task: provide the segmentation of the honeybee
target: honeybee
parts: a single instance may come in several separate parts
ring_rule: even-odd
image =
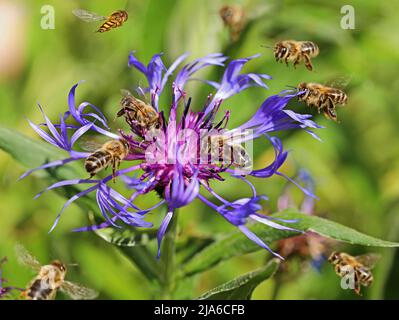
[[[337,121],[337,115],[335,107],[337,103],[338,104],[345,105],[347,102],[347,94],[343,91],[339,89],[331,87],[316,83],[300,83],[297,88],[299,92],[304,91],[298,97],[299,101],[305,102],[309,107],[315,106],[320,114],[321,109],[326,117],[326,118]]]
[[[243,170],[248,170],[252,167],[252,163],[251,158],[244,147],[240,143],[233,141],[234,139],[230,137],[223,135],[208,135],[206,138],[201,140],[202,143],[201,148],[201,155],[208,155],[208,161],[210,156],[212,161],[216,160],[224,164],[233,165],[233,166]]]
[[[150,130],[154,128],[158,129],[161,124],[159,115],[155,108],[148,104],[134,97],[129,91],[121,89],[123,96],[120,102],[121,109],[118,111],[117,116],[118,117],[124,116],[126,121],[134,132],[141,136],[145,135],[144,134],[143,130]]]
[[[111,165],[113,178],[115,177],[115,173],[121,162],[128,154],[130,149],[130,145],[128,141],[124,139],[117,140],[112,140],[105,143],[86,158],[85,163],[85,167],[86,171],[90,174],[90,178],[103,169]]]
[[[30,268],[38,274],[30,283],[24,291],[22,292],[21,297],[29,300],[54,300],[59,289],[60,290],[75,300],[89,300],[94,299],[99,295],[96,291],[68,281],[65,278],[67,271],[66,265],[58,260],[54,260],[51,264],[42,266],[37,259],[30,254],[22,245],[16,245],[16,252],[20,263]]]
[[[219,14],[223,21],[225,26],[229,28],[232,41],[237,41],[246,24],[246,17],[244,9],[242,7],[235,5],[225,5],[219,10]]]
[[[104,21],[102,25],[98,29],[96,32],[102,33],[111,30],[112,28],[116,28],[122,26],[122,24],[128,20],[128,12],[124,10],[120,10],[113,12],[109,17],[97,15],[96,13],[90,12],[83,9],[75,9],[71,12],[80,19],[86,22]]]
[[[353,272],[354,282],[354,290],[356,294],[360,295],[361,286],[367,287],[371,285],[373,281],[373,276],[371,270],[375,264],[378,260],[380,256],[376,254],[367,254],[354,257],[346,253],[340,252],[333,252],[329,257],[328,261],[335,266],[335,271],[338,276],[343,277]]]
[[[312,70],[313,68],[311,61],[311,58],[315,57],[319,54],[319,50],[318,46],[314,42],[308,41],[285,40],[276,43],[273,48],[276,61],[279,62],[284,60],[287,65],[289,61],[293,61],[294,68],[303,60],[305,65],[308,70]]]

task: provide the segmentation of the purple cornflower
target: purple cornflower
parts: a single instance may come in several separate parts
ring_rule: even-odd
[[[11,291],[16,290],[20,291],[24,290],[16,287],[10,286],[3,287],[3,283],[6,283],[7,281],[6,279],[2,278],[2,266],[6,261],[7,263],[7,257],[2,257],[4,258],[0,259],[0,299],[7,296]]]
[[[126,183],[128,195],[124,196],[112,188],[112,175],[99,179],[79,179],[60,181],[48,187],[45,191],[68,185],[88,185],[89,187],[70,198],[63,207],[50,231],[54,228],[65,208],[76,200],[95,191],[99,209],[106,221],[100,225],[82,228],[75,231],[84,231],[113,226],[120,227],[119,222],[138,227],[152,227],[151,223],[144,220],[146,213],[164,204],[169,208],[158,230],[158,257],[161,242],[176,209],[187,205],[195,199],[199,199],[238,228],[250,239],[269,251],[269,247],[246,227],[246,221],[253,220],[275,228],[293,230],[274,222],[270,217],[257,213],[261,208],[259,201],[266,197],[258,194],[248,177],[267,178],[275,174],[285,176],[278,170],[287,158],[287,152],[283,151],[282,142],[276,137],[270,137],[270,133],[291,129],[302,128],[316,137],[310,129],[321,128],[309,119],[312,115],[303,115],[284,108],[298,93],[286,92],[268,97],[251,118],[235,129],[227,129],[230,114],[234,114],[234,109],[227,112],[217,120],[218,111],[223,101],[250,87],[268,88],[264,82],[272,78],[265,74],[241,73],[243,66],[256,56],[229,61],[220,82],[203,80],[215,89],[215,93],[209,95],[202,109],[195,111],[191,109],[191,100],[184,89],[187,82],[196,79],[192,76],[198,71],[209,66],[223,67],[227,57],[217,53],[200,58],[182,67],[175,77],[171,87],[167,86],[169,79],[188,54],[181,55],[169,68],[165,67],[160,54],[155,54],[146,67],[138,60],[133,51],[129,56],[128,65],[144,74],[148,82],[148,87],[136,89],[142,95],[149,94],[151,106],[160,118],[157,128],[147,128],[129,114],[125,114],[131,132],[110,133],[105,117],[98,108],[87,102],[75,105],[75,91],[78,85],[73,85],[68,97],[69,110],[60,116],[60,123],[55,125],[43,114],[46,122],[39,126],[29,122],[35,131],[47,142],[68,152],[69,158],[45,164],[24,174],[23,178],[35,170],[58,166],[88,157],[88,153],[73,150],[76,140],[89,131],[115,139],[122,139],[128,142],[130,149],[124,161],[139,161],[139,163],[125,169],[116,171],[115,177],[120,178]],[[262,137],[271,142],[275,150],[275,161],[259,170],[252,170],[252,161],[249,150],[241,145]],[[230,201],[217,194],[211,187],[211,181],[225,181],[229,175],[246,183],[251,189],[252,197]],[[151,208],[140,208],[134,204],[136,198],[153,191],[157,192],[162,199]],[[169,87],[172,98],[170,107],[160,106],[159,97]],[[200,193],[201,189],[211,195],[211,200]],[[313,195],[298,185],[307,195]]]

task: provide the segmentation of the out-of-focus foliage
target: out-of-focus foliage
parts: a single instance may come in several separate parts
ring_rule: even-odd
[[[126,67],[128,51],[136,50],[141,60],[148,60],[154,53],[163,52],[168,63],[187,50],[193,58],[213,52],[223,52],[233,58],[263,53],[248,65],[248,70],[270,74],[274,79],[268,82],[272,94],[303,81],[328,82],[345,75],[352,78],[348,86],[349,104],[337,112],[342,123],[336,124],[316,114],[317,123],[326,126],[318,133],[324,142],[319,142],[302,132],[294,132],[282,137],[285,147],[292,150],[283,172],[292,177],[299,167],[306,167],[316,181],[317,212],[333,220],[373,236],[393,241],[399,241],[399,137],[397,133],[399,79],[396,74],[399,58],[399,38],[396,32],[399,26],[399,3],[375,1],[265,1],[257,0],[237,1],[185,0],[169,1],[143,0],[91,1],[45,1],[55,7],[55,30],[41,30],[40,25],[42,3],[30,0],[22,1],[2,0],[0,4],[1,17],[6,13],[9,20],[7,32],[12,42],[6,47],[1,47],[0,123],[38,139],[25,120],[24,115],[37,123],[42,119],[35,102],[40,101],[50,118],[55,118],[66,109],[67,92],[73,84],[82,79],[87,82],[79,88],[78,99],[92,101],[113,120],[122,88],[132,89],[145,80]],[[43,263],[58,258],[80,266],[70,270],[69,278],[101,291],[101,299],[147,299],[152,297],[143,275],[112,245],[89,233],[69,233],[71,229],[90,223],[79,206],[70,206],[53,233],[47,233],[64,201],[57,193],[51,191],[34,201],[33,196],[48,185],[38,174],[21,181],[16,180],[26,169],[5,153],[0,152],[0,256],[9,256],[7,280],[14,285],[23,287],[33,275],[17,264],[13,250],[15,242],[24,243]],[[331,266],[325,264],[319,273],[311,269],[267,280],[253,292],[252,299],[301,299],[330,298],[360,299],[351,292],[342,290]],[[181,282],[175,297],[199,296],[214,287],[262,266],[270,256],[262,250],[226,261],[196,278]],[[355,254],[378,250],[382,257],[374,272],[375,283],[364,291],[363,298],[399,298],[399,254],[393,249],[377,249],[342,245],[343,250]],[[224,220],[199,202],[195,202],[179,213],[178,241],[188,241],[191,234],[205,239],[234,230]],[[311,40],[319,44],[321,53],[313,62],[315,72],[309,72],[302,66],[295,68],[275,63],[271,50],[261,47],[284,39]],[[251,12],[263,12],[247,28],[238,42],[232,45],[217,12],[224,3],[241,3]],[[130,18],[123,27],[103,34],[94,33],[97,25],[80,22],[71,12],[75,8],[84,8],[104,15],[126,6]],[[231,122],[232,127],[248,119],[265,98],[265,92],[255,88],[234,97],[222,106],[232,111]],[[282,178],[273,178],[266,182],[255,183],[259,192],[269,195],[269,207],[264,211],[276,212],[276,202],[285,182]],[[344,30],[340,28],[341,8],[345,3],[355,7],[356,25],[355,30]],[[213,186],[233,199],[247,195],[238,180]],[[204,101],[209,88],[196,82],[188,84],[188,91],[193,92],[193,106]],[[259,167],[273,158],[273,151],[255,143],[255,166]],[[311,111],[302,104],[292,103],[291,108],[305,112]],[[157,210],[152,217],[157,226],[162,218]],[[216,80],[221,75],[213,68],[209,75]]]

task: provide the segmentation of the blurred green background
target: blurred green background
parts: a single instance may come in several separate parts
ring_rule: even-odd
[[[222,52],[233,58],[262,53],[261,57],[250,62],[245,70],[269,74],[274,78],[268,82],[269,92],[254,87],[225,102],[223,107],[232,111],[230,128],[249,119],[266,97],[303,81],[326,82],[342,76],[351,78],[348,86],[349,104],[338,111],[341,124],[334,123],[317,114],[315,120],[326,128],[317,132],[323,141],[319,142],[304,132],[291,132],[280,135],[286,149],[292,150],[283,172],[293,177],[299,167],[308,169],[316,181],[317,213],[368,234],[388,240],[399,241],[399,136],[397,132],[399,120],[398,96],[399,88],[398,66],[399,58],[399,1],[393,1],[237,1],[191,0],[169,1],[144,0],[92,1],[2,1],[0,5],[2,32],[0,46],[0,123],[39,139],[23,117],[38,123],[43,120],[35,103],[40,102],[51,120],[67,109],[67,94],[72,85],[83,79],[87,81],[78,88],[77,101],[91,101],[103,110],[109,119],[113,119],[120,97],[120,88],[131,89],[145,82],[139,73],[127,67],[127,54],[133,49],[141,61],[147,62],[154,53],[163,52],[166,66],[183,52],[191,52],[189,60],[214,52]],[[48,232],[65,199],[51,191],[35,201],[33,196],[47,186],[46,181],[40,179],[40,173],[17,182],[18,177],[27,169],[18,164],[6,153],[0,150],[0,257],[7,255],[10,261],[4,266],[4,275],[13,285],[24,287],[34,274],[17,264],[13,249],[15,242],[21,242],[44,263],[56,258],[78,263],[80,267],[69,270],[68,278],[97,289],[103,299],[151,299],[153,295],[143,276],[117,249],[90,233],[73,234],[69,230],[89,224],[86,216],[75,204],[68,208],[54,232]],[[342,290],[331,265],[324,265],[320,273],[313,270],[295,271],[285,280],[270,279],[256,289],[253,298],[258,299],[378,299],[399,298],[399,255],[397,250],[347,246],[340,248],[352,254],[378,252],[383,255],[374,272],[375,284],[363,291],[363,297],[357,297],[353,292]],[[199,276],[181,297],[195,297],[213,287],[262,265],[268,255],[262,251],[232,259]],[[196,200],[180,212],[179,237],[191,234],[211,235],[234,231],[234,227]],[[312,40],[319,44],[321,54],[313,60],[314,72],[308,72],[302,64],[296,69],[275,62],[271,50],[263,47],[283,39]],[[242,4],[248,13],[261,12],[248,26],[237,43],[232,44],[217,11],[222,4]],[[103,34],[94,33],[98,25],[80,22],[71,12],[75,8],[82,8],[106,15],[115,10],[127,8],[130,18],[123,27]],[[286,182],[277,177],[262,181],[253,180],[260,192],[270,196],[265,211],[276,211],[276,201]],[[230,200],[245,196],[249,190],[241,187],[239,180],[213,186]],[[187,87],[195,108],[201,106],[211,88],[193,81]],[[354,30],[344,30],[340,28],[341,8],[345,3],[355,7],[356,26]],[[53,5],[55,10],[55,30],[43,30],[40,26],[42,5]],[[270,145],[255,143],[255,168],[274,158]],[[217,68],[210,68],[200,75],[217,80],[221,73]],[[303,113],[311,112],[302,104],[293,102],[290,107]],[[151,218],[159,225],[162,217],[156,210]]]

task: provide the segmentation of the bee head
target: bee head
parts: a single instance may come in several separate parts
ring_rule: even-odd
[[[283,58],[286,53],[287,53],[288,49],[282,42],[279,42],[275,44],[274,49],[275,57],[278,58]]]
[[[65,264],[59,261],[59,260],[55,260],[50,264],[60,270],[61,272],[65,273],[67,269]]]
[[[298,88],[298,90],[302,91],[303,90],[307,90],[307,84],[304,82],[303,82],[299,84],[297,88]]]
[[[234,9],[230,6],[228,6],[226,5],[221,8],[219,12],[223,20],[227,20],[231,17],[232,17],[234,13]]]
[[[121,139],[121,141],[123,145],[126,149],[127,150],[131,149],[130,148],[130,144],[127,140],[123,139]]]
[[[334,251],[329,257],[328,260],[330,263],[335,264],[339,262],[340,260],[340,255],[339,253]]]
[[[306,95],[309,91],[309,87],[308,89],[307,83],[303,82],[301,83],[297,86],[297,90],[298,92],[302,92],[302,93],[298,95],[300,97]]]

